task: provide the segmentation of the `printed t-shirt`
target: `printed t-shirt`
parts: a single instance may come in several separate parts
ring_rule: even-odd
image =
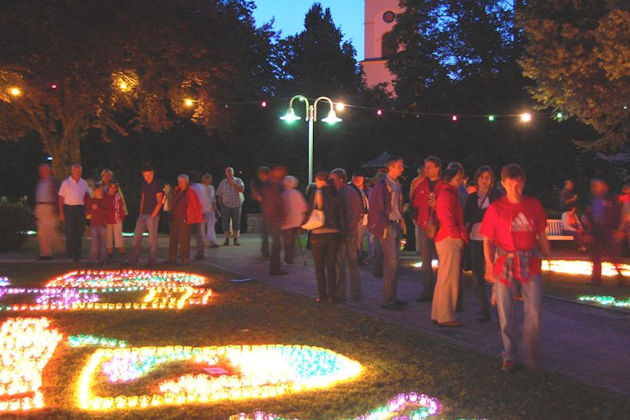
[[[535,198],[523,196],[520,203],[510,203],[505,196],[492,203],[488,208],[484,217],[480,231],[481,235],[494,240],[498,246],[507,251],[527,251],[537,246],[537,235],[544,232],[547,226],[546,214],[540,202]]]
[[[489,239],[493,240],[497,246],[508,252],[521,251],[530,251],[537,247],[537,235],[544,232],[547,226],[546,215],[541,203],[536,198],[523,196],[520,203],[510,203],[506,197],[501,198],[491,204],[488,208],[481,225],[480,234]],[[529,267],[531,275],[541,274],[541,259],[536,256],[529,259]],[[504,259],[495,261],[494,273],[499,275],[502,271]],[[520,279],[520,273],[516,273],[516,277]]]

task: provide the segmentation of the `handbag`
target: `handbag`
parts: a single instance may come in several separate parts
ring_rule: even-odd
[[[430,213],[424,229],[426,236],[430,239],[434,239],[436,236],[439,228],[439,224],[437,218],[435,214],[435,211],[430,211]]]
[[[311,230],[319,228],[324,226],[325,222],[325,215],[323,210],[319,209],[313,209],[308,219],[305,223],[301,225],[301,228],[305,230]]]

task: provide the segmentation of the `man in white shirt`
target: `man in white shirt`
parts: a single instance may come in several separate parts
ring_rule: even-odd
[[[59,201],[59,211],[61,221],[65,222],[66,244],[66,250],[68,257],[76,262],[81,259],[83,233],[85,228],[85,204],[90,195],[89,187],[85,179],[81,178],[82,168],[80,164],[73,164],[71,168],[71,175],[63,181],[58,193]]]

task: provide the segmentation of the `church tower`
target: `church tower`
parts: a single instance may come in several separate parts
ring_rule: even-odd
[[[396,22],[396,15],[402,13],[402,9],[399,5],[399,0],[364,0],[365,4],[364,26],[365,58],[361,63],[367,86],[372,87],[383,82],[388,83],[387,89],[393,92],[393,88],[392,81],[394,77],[390,72],[386,65],[387,59],[396,52],[397,47],[391,36],[391,32]]]

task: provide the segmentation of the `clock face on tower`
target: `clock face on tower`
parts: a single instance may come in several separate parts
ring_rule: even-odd
[[[396,16],[396,14],[392,11],[388,11],[384,12],[382,17],[383,21],[387,23],[391,23],[395,20]]]

